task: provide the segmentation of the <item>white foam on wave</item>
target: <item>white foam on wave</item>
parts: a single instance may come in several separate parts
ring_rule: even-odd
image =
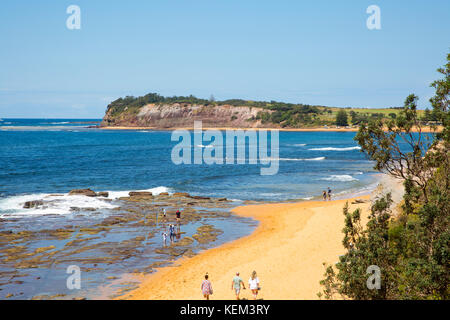
[[[109,201],[117,199],[121,197],[127,197],[130,191],[143,191],[152,192],[155,196],[163,192],[170,192],[169,188],[162,186],[153,188],[144,190],[112,191],[108,191],[108,200],[106,202],[104,197],[89,197],[81,195],[55,194],[34,194],[14,196],[8,197],[0,200],[0,217],[4,218],[11,217],[52,214],[63,215],[72,213],[72,207],[80,208],[81,210],[89,208],[94,208],[97,210],[112,209],[118,206]],[[23,208],[25,201],[43,200],[43,206],[27,209]]]
[[[359,180],[355,178],[350,175],[331,175],[331,176],[324,178],[319,179],[322,180],[329,181],[344,182],[357,181]]]
[[[197,145],[194,147],[203,148],[211,148],[215,146],[211,145],[205,145],[199,144],[201,145]],[[221,147],[223,146],[219,146],[217,147]]]
[[[324,157],[318,157],[314,158],[279,158],[280,161],[321,161],[327,159]]]
[[[315,148],[311,148],[307,150],[314,151],[344,151],[359,150],[362,148],[358,146],[354,146],[356,147],[344,147],[340,148],[334,147],[329,147]]]
[[[268,157],[270,158],[251,159],[241,158],[237,158],[233,160],[240,161],[252,161],[256,162],[259,161],[257,160],[266,162],[269,161],[321,161],[326,159],[326,157],[306,158],[272,158]],[[228,160],[232,158],[226,158]]]
[[[66,194],[33,194],[29,195],[13,196],[0,200],[0,211],[2,217],[12,216],[33,215],[55,214],[60,215],[68,214],[72,212],[71,207],[76,207],[81,209],[90,208],[94,208],[99,210],[104,209],[111,209],[115,207],[114,205],[99,198],[79,195],[73,195],[69,196]],[[43,200],[43,206],[27,209],[23,208],[25,202],[30,201],[34,201],[37,200]]]
[[[153,195],[158,195],[161,193],[165,192],[172,193],[170,188],[168,188],[164,186],[160,186],[158,187],[141,190],[137,190],[117,191],[107,191],[109,194],[108,198],[113,200],[116,199],[123,197],[128,197],[130,191],[145,192],[152,192]]]

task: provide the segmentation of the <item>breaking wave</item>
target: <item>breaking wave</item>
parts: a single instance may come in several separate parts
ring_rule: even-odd
[[[331,176],[324,178],[319,179],[322,180],[329,181],[344,182],[357,181],[359,180],[349,175],[331,175]]]
[[[11,217],[37,215],[43,215],[52,214],[63,215],[73,213],[73,207],[81,210],[94,209],[100,211],[106,209],[112,209],[118,207],[110,200],[115,200],[121,197],[127,197],[130,191],[147,191],[152,192],[155,196],[163,192],[171,192],[170,188],[160,186],[154,188],[143,190],[113,191],[108,191],[108,198],[104,197],[91,197],[80,195],[56,194],[34,194],[13,196],[1,199],[0,200],[0,217],[4,218]],[[43,202],[42,206],[35,208],[25,209],[24,206],[25,202],[39,200]]]
[[[340,148],[332,147],[312,148],[311,148],[307,150],[314,151],[344,151],[359,150],[362,148],[358,146],[354,146],[356,147],[344,147]]]

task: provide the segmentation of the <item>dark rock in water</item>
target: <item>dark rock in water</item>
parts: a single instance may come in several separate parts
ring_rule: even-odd
[[[73,189],[75,190],[71,190],[68,195],[82,195],[92,197],[96,197],[97,195],[97,193],[90,189]]]
[[[98,191],[97,196],[102,197],[106,197],[106,199],[109,195],[109,193],[107,192],[99,192]]]
[[[199,200],[208,200],[211,198],[209,197],[195,196],[189,196],[187,197]]]
[[[144,192],[140,192],[132,191],[134,192],[129,192],[129,196],[131,197],[138,196],[151,196],[153,195],[152,192],[148,192],[142,191]]]
[[[217,201],[228,201],[228,199],[226,198],[221,198],[217,199]]]
[[[172,195],[175,197],[190,197],[189,193],[177,192]]]
[[[33,208],[44,205],[42,200],[35,200],[33,201],[29,201],[25,202],[23,208],[29,209],[31,208]]]

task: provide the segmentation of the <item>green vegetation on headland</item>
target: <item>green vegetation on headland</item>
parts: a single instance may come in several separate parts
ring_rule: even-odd
[[[232,99],[220,101],[216,101],[212,95],[209,100],[196,98],[194,95],[186,96],[182,96],[164,97],[156,93],[150,93],[146,95],[138,97],[129,96],[115,100],[108,105],[106,114],[111,118],[119,118],[125,115],[130,116],[136,116],[141,108],[146,105],[153,104],[162,106],[167,105],[179,104],[189,106],[198,105],[207,108],[213,108],[217,106],[248,107],[261,109],[256,116],[249,117],[246,121],[250,123],[260,121],[262,126],[269,127],[273,126],[284,128],[301,128],[331,126],[338,126],[342,127],[353,126],[368,122],[375,119],[379,119],[386,122],[397,117],[401,111],[401,108],[385,108],[381,109],[373,108],[347,108],[331,107],[316,105],[299,104],[271,101],[257,101],[237,99]],[[421,116],[422,122],[437,121],[435,116],[432,112],[417,111]],[[235,120],[236,116],[231,115],[229,121]]]
[[[417,96],[412,94],[406,98],[404,108],[392,119],[383,123],[379,118],[361,125],[355,139],[361,147],[361,151],[374,161],[376,169],[403,180],[405,191],[402,203],[395,214],[391,211],[392,200],[390,194],[380,196],[373,204],[367,225],[363,226],[361,222],[361,210],[349,212],[348,205],[343,210],[345,222],[343,242],[346,252],[335,265],[326,265],[325,279],[320,282],[324,289],[318,295],[327,299],[339,297],[346,299],[431,299],[446,300],[450,298],[450,123],[449,105],[450,85],[450,54],[447,54],[447,65],[437,70],[445,77],[430,84],[435,90],[435,96],[429,100],[433,109],[429,114],[437,122],[442,124],[443,130],[438,132],[436,126],[432,126],[432,136],[421,133],[422,122],[417,113]],[[400,148],[400,143],[405,143],[411,148],[408,152]],[[412,132],[413,127],[419,129],[417,133]],[[388,129],[383,131],[383,125]],[[376,275],[372,270],[378,270]]]

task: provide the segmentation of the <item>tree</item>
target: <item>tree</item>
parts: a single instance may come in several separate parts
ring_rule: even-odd
[[[336,116],[336,125],[339,126],[348,126],[348,119],[347,112],[344,110],[339,110]]]
[[[432,117],[431,119],[431,113],[429,109],[430,108],[426,108],[424,112],[423,119],[425,121],[431,121]]]
[[[380,290],[368,290],[367,285],[367,268],[374,265],[378,266],[381,270],[386,270],[395,260],[395,255],[392,248],[389,246],[388,239],[390,212],[389,208],[392,202],[390,194],[384,197],[377,199],[372,207],[370,218],[366,229],[364,229],[361,223],[361,211],[358,209],[351,214],[348,209],[348,202],[344,207],[343,211],[345,218],[345,226],[343,230],[344,236],[343,242],[344,248],[348,250],[347,253],[339,257],[339,262],[336,264],[337,274],[332,266],[326,265],[325,279],[321,281],[321,285],[325,287],[324,293],[319,294],[319,298],[323,296],[327,299],[332,299],[338,294],[344,299],[348,298],[360,300],[371,299],[385,299],[394,298],[391,293],[391,287],[394,283],[393,274],[385,272],[381,272],[381,282],[383,285]]]
[[[348,113],[350,114],[351,122],[352,124],[356,124],[358,119],[358,114],[354,111],[352,110]]]
[[[365,229],[361,226],[359,209],[350,214],[347,205],[344,209],[345,223],[343,244],[347,251],[335,266],[326,266],[325,277],[321,282],[324,289],[319,295],[329,299],[338,294],[344,298],[363,299],[450,299],[450,144],[448,107],[450,86],[450,53],[445,67],[437,70],[445,77],[432,83],[436,94],[430,101],[438,121],[443,124],[443,131],[437,131],[437,126],[432,126],[433,131],[431,137],[423,134],[417,114],[417,97],[413,94],[407,97],[403,108],[397,118],[389,121],[384,129],[380,119],[372,120],[368,125],[362,124],[355,138],[366,155],[375,162],[375,168],[404,180],[405,192],[400,213],[393,217],[390,211],[391,199],[390,194],[379,199],[372,205],[368,223]],[[367,276],[364,272],[369,265],[377,265],[381,270],[382,284],[380,290],[373,291],[364,286]],[[401,142],[409,148],[402,148]]]

